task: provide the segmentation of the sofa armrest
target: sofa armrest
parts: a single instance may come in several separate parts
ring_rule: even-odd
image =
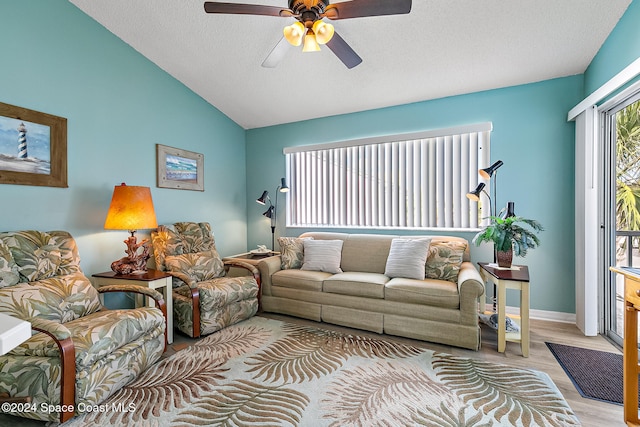
[[[458,275],[458,287],[460,298],[461,323],[469,325],[477,324],[478,320],[478,305],[480,297],[485,293],[485,286],[479,272],[471,262],[463,262]]]
[[[260,272],[262,282],[261,285],[261,289],[262,295],[271,295],[271,276],[276,272],[281,270],[281,256],[273,256],[260,261],[257,266]]]

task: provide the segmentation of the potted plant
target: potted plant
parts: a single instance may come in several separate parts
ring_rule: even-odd
[[[490,218],[492,223],[476,234],[472,241],[477,246],[484,242],[493,242],[497,256],[498,266],[510,269],[513,255],[524,257],[527,255],[529,249],[533,249],[539,246],[540,242],[536,234],[544,229],[539,222],[518,216],[512,216],[505,218],[493,216]]]

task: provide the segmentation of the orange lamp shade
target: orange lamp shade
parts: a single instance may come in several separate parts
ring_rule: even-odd
[[[127,230],[134,231],[140,229],[150,229],[158,227],[151,194],[149,187],[133,186],[128,186],[123,182],[120,186],[115,186],[111,202],[104,226],[105,229],[114,230]]]

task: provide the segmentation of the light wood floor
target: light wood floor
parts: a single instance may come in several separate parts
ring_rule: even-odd
[[[460,356],[497,362],[517,367],[533,369],[545,372],[550,376],[580,420],[584,427],[611,427],[624,426],[622,406],[607,403],[584,398],[578,393],[573,384],[546,345],[544,341],[622,354],[617,348],[603,337],[585,337],[575,325],[531,319],[531,330],[530,357],[526,358],[522,357],[519,344],[508,342],[505,354],[497,352],[497,340],[495,332],[483,325],[482,348],[478,352],[464,349],[389,336],[384,337],[437,351]],[[348,331],[361,335],[380,336],[376,334],[300,319],[268,313],[259,313],[260,316],[291,322],[295,322],[332,329]]]

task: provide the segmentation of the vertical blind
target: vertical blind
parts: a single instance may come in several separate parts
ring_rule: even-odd
[[[478,204],[467,199],[466,193],[474,189],[481,180],[477,170],[488,165],[491,123],[475,125],[419,133],[390,136],[318,145],[286,148],[287,176],[290,188],[287,207],[287,226],[314,227],[427,228],[448,228],[461,229],[478,228],[480,219]]]

